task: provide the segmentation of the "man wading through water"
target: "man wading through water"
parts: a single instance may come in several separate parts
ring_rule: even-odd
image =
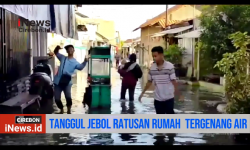
[[[155,47],[151,50],[153,58],[155,63],[153,63],[149,71],[148,76],[148,81],[139,98],[140,103],[142,98],[142,97],[145,92],[152,84],[153,83],[155,87],[154,92],[154,105],[156,112],[156,114],[174,114],[174,96],[176,95],[180,95],[179,91],[178,93],[176,78],[174,66],[173,64],[165,60],[164,61],[163,48],[160,46],[156,46],[158,47]],[[182,96],[180,96],[180,100],[183,100]],[[169,138],[173,138],[172,136]]]
[[[64,114],[63,105],[61,99],[61,94],[63,90],[65,96],[67,108],[67,113],[70,114],[71,112],[72,101],[71,94],[71,90],[72,84],[71,79],[75,69],[80,70],[81,70],[85,67],[87,63],[87,59],[85,58],[84,62],[80,64],[73,56],[74,52],[74,48],[73,45],[66,45],[65,48],[68,54],[68,56],[65,56],[59,53],[60,48],[61,50],[60,46],[57,46],[54,51],[54,53],[59,60],[60,61],[60,65],[57,73],[54,78],[54,83],[55,85],[54,90],[55,101],[57,106],[60,110],[61,115],[63,112]]]

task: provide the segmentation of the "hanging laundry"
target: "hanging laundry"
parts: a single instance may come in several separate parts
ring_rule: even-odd
[[[50,5],[50,10],[51,24],[51,31],[55,31],[56,25],[55,12],[54,5]],[[54,37],[53,33],[52,36],[53,37]]]

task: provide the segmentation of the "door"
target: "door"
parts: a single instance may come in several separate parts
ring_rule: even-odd
[[[5,101],[6,97],[7,97],[6,82],[6,59],[5,55],[6,49],[5,40],[4,35],[5,37],[4,22],[5,24],[4,19],[5,21],[4,16],[4,9],[0,8],[0,103],[4,101]]]
[[[3,68],[3,63],[2,52],[3,54],[2,47],[3,47],[2,40],[2,8],[0,8],[0,72],[1,76],[3,73],[2,66]],[[3,78],[0,79],[1,81],[2,79]]]
[[[4,54],[5,60],[5,64],[6,68],[5,70],[8,77],[8,82],[13,82],[21,78],[28,76],[30,73],[30,54],[29,50],[30,42],[29,37],[30,39],[30,35],[28,31],[20,32],[18,28],[28,29],[28,28],[24,23],[22,26],[18,27],[18,26],[17,22],[20,17],[17,15],[10,12],[6,10],[4,10],[4,27],[5,31],[4,36],[5,42],[6,44],[4,48],[6,53]]]
[[[5,22],[4,9],[0,8],[0,69],[1,77],[1,81],[5,80],[6,68],[6,56],[5,58],[6,52],[6,42],[4,36],[5,38]]]

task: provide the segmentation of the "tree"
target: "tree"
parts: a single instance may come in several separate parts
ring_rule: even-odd
[[[182,64],[182,57],[185,50],[186,49],[182,48],[175,44],[171,45],[170,45],[167,50],[164,51],[164,55],[165,59],[174,64]]]
[[[226,86],[225,88],[227,100],[228,101],[226,109],[227,113],[232,114],[249,114],[250,112],[250,86],[249,65],[249,60],[250,62],[249,54],[247,51],[250,44],[250,37],[247,32],[241,33],[242,32],[237,32],[229,36],[234,46],[237,51],[232,53],[225,53],[222,60],[217,62],[218,63],[214,66],[220,69],[225,75]]]
[[[250,5],[218,5],[216,6],[206,6],[203,10],[200,19],[201,23],[200,24],[203,29],[204,29],[201,34],[200,41],[202,44],[202,51],[200,51],[201,57],[200,55],[201,65],[202,68],[208,68],[212,69],[215,63],[223,58],[223,54],[229,52],[229,53],[234,52],[237,50],[233,45],[229,39],[229,35],[234,33],[238,31],[250,33]],[[202,66],[202,60],[206,65]]]
[[[120,46],[123,47],[124,43],[124,41],[120,41]]]

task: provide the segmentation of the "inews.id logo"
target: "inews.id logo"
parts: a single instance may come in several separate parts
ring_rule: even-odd
[[[19,18],[18,21],[19,32],[50,32],[50,27],[51,23],[50,20],[29,20],[21,18]],[[37,28],[39,27],[44,27],[42,28]],[[26,27],[23,26],[25,25]],[[30,28],[25,28],[28,27]]]

